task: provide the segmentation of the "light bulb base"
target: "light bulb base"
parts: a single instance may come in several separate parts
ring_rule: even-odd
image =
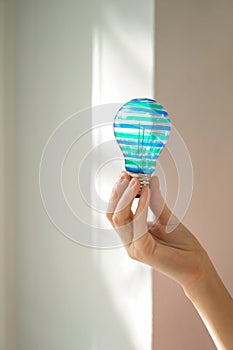
[[[148,186],[150,184],[151,174],[147,174],[137,173],[129,172],[128,170],[128,173],[131,177],[138,178],[140,182],[140,188],[138,193],[136,197],[137,198],[139,198],[140,197],[143,186]]]

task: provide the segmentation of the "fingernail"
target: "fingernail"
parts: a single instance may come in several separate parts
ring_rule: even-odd
[[[125,173],[126,172],[122,171],[119,177],[119,179],[121,179],[125,177]]]
[[[118,198],[118,194],[116,189],[115,189],[112,196],[112,201],[114,201]]]
[[[130,182],[130,187],[134,187],[136,185],[137,181],[135,178],[132,178]]]
[[[119,181],[122,182],[126,181],[129,182],[129,179],[127,173],[124,171],[123,170],[120,176]]]

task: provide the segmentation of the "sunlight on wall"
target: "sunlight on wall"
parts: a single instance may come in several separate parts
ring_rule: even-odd
[[[119,102],[123,102],[137,96],[141,96],[153,97],[153,59],[154,55],[153,32],[153,1],[148,1],[146,9],[141,2],[123,1],[116,2],[103,0],[100,14],[93,33],[93,84],[92,101],[94,105],[101,103]],[[131,10],[131,4],[133,5],[134,11]]]
[[[115,102],[123,103],[132,98],[139,97],[153,97],[153,46],[154,36],[153,31],[154,25],[153,20],[153,1],[148,1],[145,7],[142,2],[136,1],[123,0],[116,2],[103,0],[99,9],[99,15],[95,25],[93,36],[93,67],[92,104],[96,105]],[[103,250],[95,250],[96,263],[100,268],[112,299],[122,323],[126,329],[132,349],[137,350],[151,349],[152,309],[152,301],[151,272],[150,268],[130,259],[123,248]],[[106,201],[106,206],[113,185],[124,165],[121,152],[117,148],[116,157],[112,162],[103,154],[99,154],[102,165],[95,175],[95,182],[96,190],[102,200]],[[93,134],[93,146],[114,139],[112,127],[113,115],[109,115],[109,121],[110,125],[99,128]],[[104,317],[98,320],[102,327],[97,325],[94,350],[105,349],[98,330],[105,328],[107,332],[111,324],[105,324]],[[104,216],[96,215],[101,227],[111,227]],[[93,114],[93,123],[98,123]]]

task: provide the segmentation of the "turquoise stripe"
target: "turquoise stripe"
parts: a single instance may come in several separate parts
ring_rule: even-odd
[[[155,162],[155,160],[140,159],[134,160],[136,159],[130,159],[126,158],[125,160],[125,164],[130,165],[141,166],[143,163],[143,166],[147,167],[148,166],[153,166]]]
[[[158,158],[160,152],[157,153],[159,154],[153,153],[155,154],[148,154],[141,152],[143,153],[133,154],[129,152],[130,153],[124,153],[124,157],[127,159],[137,159],[138,161],[141,160],[149,160],[153,159],[154,160]]]
[[[148,146],[141,146],[137,147],[127,146],[121,145],[121,148],[122,152],[129,153],[137,153],[138,155],[138,152],[150,154],[159,153],[163,147],[156,147],[148,148]]]
[[[116,123],[118,120],[133,121],[151,122],[152,123],[166,123],[170,124],[170,119],[168,118],[158,118],[154,117],[134,116],[131,115],[127,116],[118,115],[116,119],[115,118]]]
[[[114,128],[124,128],[128,129],[147,130],[163,130],[170,131],[170,126],[158,125],[138,124],[130,124],[118,123],[114,123]]]
[[[132,145],[134,147],[164,147],[166,143],[158,140],[154,140],[150,142],[142,141],[138,142],[135,140],[133,141],[131,140],[117,139],[118,144],[121,145]]]
[[[156,132],[152,134],[153,133],[146,134],[145,132],[143,135],[135,134],[129,134],[117,132],[114,132],[116,138],[129,139],[136,139],[142,142],[146,141],[147,142],[153,141],[156,140],[167,140],[169,136],[169,135],[157,133]]]
[[[145,108],[146,109],[155,109],[164,110],[164,108],[161,104],[153,103],[142,102],[140,101],[139,103],[131,102],[126,103],[125,106],[126,107],[137,107],[141,106]]]
[[[155,109],[146,110],[146,109],[142,107],[142,108],[138,106],[139,107],[132,107],[134,108],[129,107],[126,105],[125,105],[120,109],[119,113],[126,112],[132,113],[139,112],[147,114],[155,115],[156,116],[160,116],[160,115],[164,116],[168,116],[168,115],[167,111],[163,110],[153,110]]]

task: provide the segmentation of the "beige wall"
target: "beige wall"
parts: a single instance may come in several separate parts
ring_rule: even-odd
[[[4,252],[5,238],[4,231],[5,233],[4,210],[4,197],[3,193],[4,189],[4,184],[5,180],[3,171],[0,171],[0,277],[0,311],[1,309],[0,318],[0,350],[4,350],[5,346],[5,265]],[[4,1],[2,0],[0,2],[0,74],[1,78],[0,83],[0,169],[4,169],[4,154],[5,150],[4,139],[4,79],[2,79],[4,70],[4,9]]]
[[[15,189],[14,184],[14,131],[13,112],[14,108],[13,93],[13,76],[14,72],[13,57],[13,32],[14,28],[13,23],[14,17],[14,13],[11,0],[7,1],[1,0],[0,5],[0,75],[1,76],[0,85],[0,176],[0,267],[0,350],[10,350],[14,348],[15,341],[14,324],[15,315],[14,310],[15,303],[14,300],[15,291],[14,284],[15,279],[14,248],[14,202],[13,198]]]
[[[156,0],[156,97],[165,105],[172,116],[173,122],[184,138],[191,155],[194,171],[194,187],[192,201],[184,222],[200,240],[207,250],[229,290],[233,292],[232,254],[233,240],[232,230],[233,164],[232,154],[233,144],[232,134],[233,130],[233,40],[233,2],[228,0],[219,1],[213,0],[199,1],[173,0]],[[202,323],[190,303],[186,300],[182,291],[175,283],[160,275],[155,274],[154,305],[155,309],[154,346],[155,350],[170,349],[176,350],[187,349],[192,350],[201,349],[210,350],[215,348]],[[171,194],[169,199],[170,203],[175,199],[176,177],[172,172],[167,174],[168,186]],[[162,160],[165,169],[169,169],[168,159],[165,154]]]

